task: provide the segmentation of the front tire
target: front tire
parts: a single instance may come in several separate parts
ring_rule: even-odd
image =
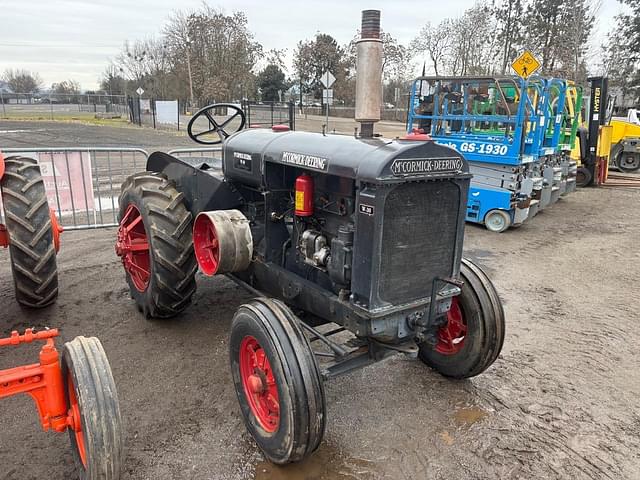
[[[267,459],[276,464],[282,464],[301,461],[317,449],[324,434],[326,418],[325,395],[321,376],[311,347],[291,310],[278,300],[260,298],[243,305],[236,312],[231,329],[230,348],[230,362],[236,392],[246,426]]]
[[[9,236],[9,244],[16,299],[21,305],[33,308],[41,308],[52,304],[58,296],[58,281],[54,233],[46,193],[39,166],[35,159],[18,156],[5,158],[5,172],[2,180],[1,191],[7,229]]]
[[[122,466],[124,445],[121,417],[116,387],[106,355],[101,344],[97,338],[87,338],[80,336],[65,344],[62,356],[62,371],[67,403],[73,423],[68,430],[73,453],[80,479],[85,480],[119,480]]]
[[[592,181],[593,176],[590,170],[585,167],[581,166],[577,168],[576,181],[576,187],[586,187],[590,185]]]
[[[419,346],[419,359],[445,376],[456,378],[466,378],[475,376],[486,370],[497,358],[503,346],[505,331],[504,311],[496,290],[489,278],[479,267],[469,260],[463,258],[459,275],[463,283],[461,294],[453,299],[446,323],[439,330],[435,347],[425,343]]]
[[[115,251],[121,258],[126,272],[131,294],[141,312],[148,318],[167,318],[175,316],[187,308],[196,289],[195,277],[197,266],[193,248],[192,231],[192,216],[185,204],[184,196],[164,175],[152,172],[142,172],[129,177],[122,186],[122,192],[119,198],[120,207],[118,238]]]
[[[510,214],[503,210],[495,209],[488,212],[485,216],[484,223],[486,228],[490,231],[496,233],[500,233],[506,231],[510,227],[512,222]]]

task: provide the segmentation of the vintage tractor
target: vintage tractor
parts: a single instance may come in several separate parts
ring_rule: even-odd
[[[40,363],[0,370],[0,399],[24,393],[30,395],[35,401],[43,429],[61,433],[68,431],[79,478],[83,480],[117,480],[120,475],[123,452],[122,425],[116,389],[109,364],[101,344],[97,338],[77,337],[64,345],[61,360],[53,340],[59,334],[55,329],[36,332],[28,328],[23,335],[14,330],[9,338],[0,338],[0,347],[10,347],[37,341],[45,341],[40,353]]]
[[[44,184],[37,160],[27,157],[13,156],[4,158],[0,152],[0,189],[6,225],[0,224],[0,247],[9,248],[14,282],[16,299],[22,305],[33,308],[39,308],[47,306],[54,302],[58,294],[58,285],[56,255],[60,245],[60,234],[62,230],[53,211],[49,208]]]
[[[379,11],[365,11],[358,49],[356,119],[362,124],[360,137],[289,131],[287,126],[231,132],[244,124],[243,112],[232,105],[213,105],[199,111],[190,122],[189,135],[200,143],[222,143],[222,158],[179,159],[158,151],[149,157],[146,171],[130,176],[122,186],[116,251],[122,260],[133,299],[146,317],[173,317],[187,308],[195,292],[197,267],[206,275],[225,275],[257,297],[238,308],[231,326],[229,345],[232,376],[246,426],[267,458],[274,463],[296,462],[317,449],[326,428],[324,380],[400,353],[415,357],[447,377],[466,378],[480,374],[495,361],[501,350],[505,331],[503,307],[490,279],[478,266],[462,257],[466,200],[471,176],[464,156],[419,134],[389,141],[374,135],[372,126],[380,118],[381,54]]]

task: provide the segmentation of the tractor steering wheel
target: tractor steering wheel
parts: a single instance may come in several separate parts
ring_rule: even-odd
[[[187,131],[190,138],[199,144],[212,145],[221,143],[232,134],[244,128],[246,118],[244,113],[238,106],[231,104],[212,104],[201,109],[192,117],[188,124]],[[230,133],[225,130],[231,123],[239,117],[239,126],[231,125],[235,129]],[[225,109],[225,115],[216,115],[216,109]],[[200,122],[203,125],[196,125],[196,121],[204,117],[204,121]],[[217,121],[215,117],[219,117]],[[209,126],[204,127],[205,124]]]

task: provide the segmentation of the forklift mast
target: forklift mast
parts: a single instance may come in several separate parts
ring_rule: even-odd
[[[590,87],[590,94],[587,114],[587,131],[579,132],[581,148],[581,158],[582,168],[588,171],[583,173],[586,179],[582,186],[593,185],[598,185],[605,182],[608,165],[608,159],[611,139],[610,130],[607,126],[609,102],[608,89],[608,77],[589,77]]]

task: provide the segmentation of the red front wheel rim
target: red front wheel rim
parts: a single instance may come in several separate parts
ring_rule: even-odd
[[[83,466],[86,470],[87,464],[87,456],[81,417],[80,409],[71,375],[68,376],[67,386],[69,398],[69,407],[70,427],[74,433],[79,456]]]
[[[149,283],[150,277],[150,267],[151,263],[150,256],[149,244],[141,213],[135,205],[130,204],[127,209],[120,223],[117,236],[116,253],[121,257],[124,267],[131,279],[136,289],[141,292],[145,291]]]
[[[450,308],[447,314],[447,322],[438,330],[438,340],[435,348],[438,353],[445,355],[453,355],[459,353],[463,348],[467,331],[467,325],[463,310],[461,309],[458,297],[454,297]]]
[[[274,432],[278,429],[280,417],[280,407],[279,396],[274,374],[265,351],[253,336],[245,336],[241,342],[239,356],[240,375],[242,382],[246,399],[253,414],[257,420],[261,428],[270,433]]]
[[[215,226],[211,220],[206,215],[202,214],[197,217],[193,231],[193,236],[194,250],[200,267],[203,273],[207,275],[215,275],[219,268],[220,250],[219,241]]]

